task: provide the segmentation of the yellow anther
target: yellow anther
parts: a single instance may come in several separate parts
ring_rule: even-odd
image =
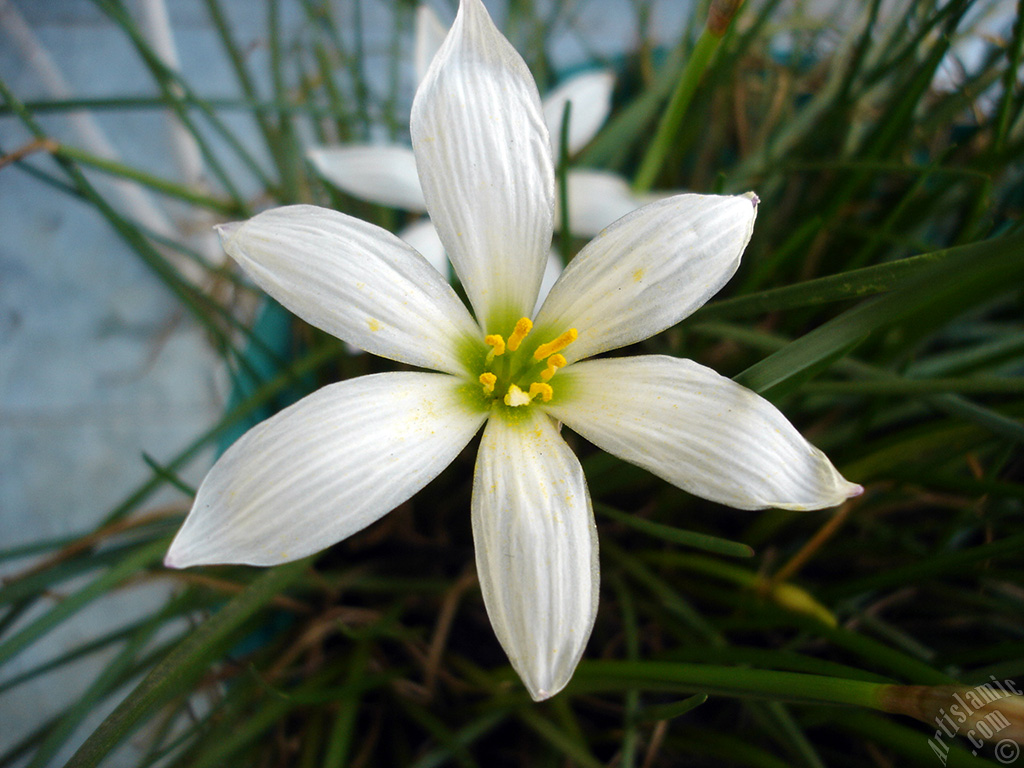
[[[532,321],[528,318],[524,317],[518,320],[513,331],[508,340],[507,345],[508,350],[514,352],[518,349],[523,339],[528,335],[532,328]]]
[[[539,374],[544,382],[550,380],[557,370],[559,368],[564,367],[567,363],[566,358],[560,354],[553,354],[547,360],[547,368]]]
[[[534,382],[530,384],[529,393],[531,399],[539,394],[541,397],[543,402],[549,402],[553,396],[553,389],[549,384],[540,382]]]
[[[541,345],[534,351],[534,358],[538,360],[544,359],[564,349],[577,339],[578,335],[577,329],[571,328],[552,341]]]
[[[496,374],[489,372],[485,372],[479,376],[479,382],[482,384],[484,393],[488,395],[493,393],[497,379]]]
[[[507,393],[504,398],[505,405],[510,406],[518,406],[529,405],[535,395],[525,393],[516,384],[511,384]]]
[[[499,356],[504,354],[506,347],[505,341],[501,335],[495,334],[485,336],[484,342],[492,347],[491,353],[488,353],[488,358],[491,359],[495,356]]]

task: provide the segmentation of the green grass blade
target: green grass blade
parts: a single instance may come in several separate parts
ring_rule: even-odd
[[[141,571],[159,563],[166,551],[167,541],[162,539],[144,546],[131,555],[126,557],[80,590],[62,600],[55,606],[0,644],[0,665],[24,650],[41,637],[71,617],[85,606],[137,575]]]
[[[766,699],[819,704],[850,705],[874,708],[878,706],[877,696],[882,684],[798,673],[746,668],[650,661],[585,661],[580,664],[570,688],[577,693],[616,690],[634,686],[644,690],[682,692],[745,698]]]
[[[865,302],[819,327],[735,377],[737,381],[763,394],[778,395],[787,385],[790,390],[807,371],[847,353],[874,332],[911,319],[925,319],[932,323],[943,322],[972,306],[1018,285],[1024,277],[1024,261],[1018,257],[1024,245],[1024,235],[1016,234],[953,249],[946,259],[920,274],[901,289]]]
[[[941,261],[948,252],[943,251],[911,257],[897,261],[853,270],[835,275],[710,303],[693,314],[693,321],[733,318],[797,308],[818,306],[837,301],[863,298],[897,289]]]
[[[618,522],[657,538],[714,553],[743,558],[754,556],[754,550],[748,545],[714,536],[681,529],[653,522],[633,514],[625,513],[608,505],[598,503],[594,505],[595,511]]]
[[[266,571],[216,613],[204,622],[147,675],[129,695],[88,738],[67,764],[65,768],[84,768],[95,766],[118,744],[134,731],[142,718],[167,699],[190,687],[223,649],[223,643],[251,617],[288,586],[299,578],[309,566],[309,560],[301,560]]]

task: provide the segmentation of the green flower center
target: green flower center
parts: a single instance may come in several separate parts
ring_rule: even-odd
[[[531,350],[529,345],[523,348],[523,342],[532,330],[532,322],[524,316],[518,320],[507,340],[500,334],[488,334],[483,341],[492,349],[486,355],[483,372],[477,377],[485,395],[493,400],[501,399],[506,406],[515,407],[529,405],[537,396],[545,403],[552,399],[554,391],[550,381],[557,371],[568,363],[560,352],[578,338],[577,330],[572,328],[550,341],[539,345]]]

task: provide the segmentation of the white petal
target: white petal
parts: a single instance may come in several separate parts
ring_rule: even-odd
[[[547,130],[544,124],[535,83],[522,59],[494,26],[480,0],[463,0],[454,25],[414,98],[410,130],[428,210],[480,322],[488,332],[507,334],[518,318],[529,314],[535,303],[551,239],[554,204],[554,178]]]
[[[319,173],[338,188],[360,199],[390,207],[422,213],[426,208],[416,168],[415,158],[410,146],[396,145],[349,145],[329,147],[318,147],[308,150],[307,155]]]
[[[752,194],[741,196],[721,196],[685,194],[650,204],[628,215],[599,234],[568,264],[534,322],[538,337],[555,336],[574,326],[580,337],[563,352],[569,362],[640,341],[679,322],[717,293],[737,269],[742,253],[752,233],[757,200]]]
[[[398,236],[426,259],[444,278],[450,282],[450,265],[436,229],[431,221],[427,218],[422,218],[400,231]]]
[[[554,284],[556,283],[563,270],[563,264],[560,256],[555,250],[550,250],[548,256],[542,281],[536,305],[531,316],[536,315]]]
[[[445,468],[476,433],[486,415],[469,410],[457,389],[461,381],[448,375],[414,372],[398,372],[359,377],[322,388],[247,432],[218,460],[201,485],[188,518],[172,544],[165,563],[173,567],[222,563],[273,565],[310,555],[364,528],[413,495]]]
[[[569,156],[575,155],[594,137],[606,121],[611,108],[611,99],[615,81],[614,75],[609,69],[584,73],[571,77],[547,95],[543,101],[544,118],[549,130],[554,157],[559,157],[563,115],[566,103],[571,102],[571,106],[567,147]]]
[[[371,353],[410,364],[455,373],[465,373],[462,351],[467,343],[479,343],[480,331],[453,290],[428,262],[397,237],[376,226],[332,210],[306,205],[295,205],[268,210],[243,223],[219,227],[225,249],[267,293],[308,322]]]
[[[415,56],[416,78],[417,84],[423,80],[435,55],[443,43],[448,30],[431,7],[422,2],[417,9],[415,28]]]
[[[589,496],[581,465],[547,416],[528,406],[520,423],[509,423],[498,415],[489,420],[480,446],[473,488],[472,517],[478,575],[485,604],[495,633],[534,700],[546,699],[561,690],[570,679],[589,638],[596,614],[599,582],[597,535]]]
[[[647,204],[671,195],[635,195],[622,176],[609,172],[584,169],[574,169],[567,172],[567,194],[569,205],[569,225],[571,235],[577,237],[593,237],[617,220]],[[556,227],[561,227],[561,216],[556,214]]]
[[[642,356],[584,361],[558,372],[554,380],[556,397],[546,408],[552,415],[602,449],[642,467],[693,494],[740,509],[780,508],[791,509],[816,509],[835,506],[863,490],[843,478],[822,452],[807,442],[777,408],[748,389],[692,361],[663,356]]]

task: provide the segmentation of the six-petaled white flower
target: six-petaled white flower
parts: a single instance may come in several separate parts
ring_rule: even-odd
[[[550,697],[567,684],[590,636],[598,601],[598,546],[590,499],[580,463],[558,431],[563,423],[595,444],[693,493],[740,509],[832,507],[859,491],[766,400],[695,362],[662,356],[585,360],[599,353],[632,344],[670,327],[701,305],[731,277],[753,230],[756,197],[681,195],[651,204],[616,221],[573,258],[531,321],[553,230],[554,188],[551,150],[537,89],[523,61],[493,25],[480,0],[462,0],[456,22],[416,94],[411,121],[413,148],[428,210],[472,305],[472,316],[443,277],[406,243],[384,230],[341,213],[309,206],[282,207],[220,229],[225,248],[261,287],[308,322],[367,351],[437,373],[409,371],[364,376],[324,387],[246,433],[212,467],[166,559],[170,566],[222,563],[276,564],[306,556],[357,532],[414,494],[447,466],[483,425],[473,485],[472,524],[479,581],[491,623],[513,666],[535,700]]]

